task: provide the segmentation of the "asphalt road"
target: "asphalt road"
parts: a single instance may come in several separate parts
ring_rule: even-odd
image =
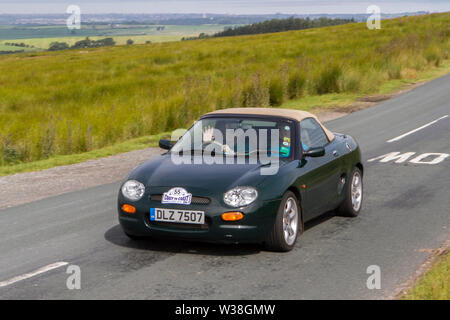
[[[387,143],[387,141],[450,114],[450,74],[407,93],[373,107],[327,123],[329,129],[353,135],[361,145],[365,167],[365,202],[360,216],[355,219],[336,217],[329,213],[309,225],[292,253],[280,253],[266,252],[258,245],[217,245],[176,241],[147,241],[136,243],[127,239],[118,226],[116,200],[119,182],[50,198],[0,211],[0,284],[0,299],[92,299],[96,298],[131,299],[349,299],[386,298],[394,293],[398,285],[411,276],[428,255],[422,249],[435,248],[450,237],[450,157],[436,164],[411,163],[410,160],[424,153],[450,153],[450,117],[444,118],[397,141]],[[81,290],[67,290],[67,265],[28,278],[23,275],[50,264],[63,261],[81,268]],[[381,271],[381,289],[368,290],[366,268],[371,265],[378,265]],[[402,163],[373,161],[368,160],[391,152],[416,152]],[[439,157],[435,155],[421,160],[429,162]]]

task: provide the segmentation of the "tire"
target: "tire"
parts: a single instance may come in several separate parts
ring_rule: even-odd
[[[291,251],[295,246],[297,238],[303,231],[303,224],[301,214],[301,209],[297,198],[293,192],[287,191],[282,198],[273,227],[265,243],[267,249],[272,251],[283,252]],[[290,221],[286,224],[284,218],[287,218],[288,212],[290,212],[295,216],[292,216]],[[286,229],[286,234],[284,229],[288,227],[289,224],[290,230]],[[295,235],[291,233],[295,231]],[[296,210],[293,213],[292,209]],[[291,209],[289,210],[288,205]]]
[[[340,216],[351,217],[357,217],[360,213],[363,201],[363,176],[361,171],[359,168],[355,167],[352,171],[350,178],[346,184],[346,194],[344,200],[338,208],[338,213]]]

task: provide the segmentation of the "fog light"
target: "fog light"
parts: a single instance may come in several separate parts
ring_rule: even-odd
[[[236,221],[240,220],[244,217],[242,213],[240,212],[227,212],[222,214],[222,219],[225,221]]]
[[[136,212],[136,208],[133,206],[131,205],[125,204],[122,206],[122,210],[127,213],[132,214],[134,214]]]

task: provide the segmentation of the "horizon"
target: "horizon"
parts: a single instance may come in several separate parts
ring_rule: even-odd
[[[358,12],[354,13],[350,12],[335,12],[331,13],[327,12],[309,13],[287,13],[283,12],[269,13],[240,13],[236,14],[226,13],[217,13],[207,12],[203,13],[193,12],[187,12],[183,13],[177,12],[155,12],[147,13],[129,12],[125,13],[111,12],[100,12],[96,13],[90,12],[82,12],[82,14],[87,15],[207,15],[216,16],[220,15],[227,16],[255,16],[278,15],[344,15],[369,15],[365,12]],[[410,11],[388,12],[381,12],[381,14],[386,14],[393,15],[410,13],[408,14],[419,13],[441,13],[450,12],[450,11],[433,11],[420,10],[416,11]],[[4,13],[0,12],[0,15],[60,15],[69,15],[65,12],[61,13],[41,12],[43,13]]]
[[[378,5],[384,14],[392,14],[423,11],[428,12],[443,12],[450,11],[450,1],[436,0],[425,1],[421,0],[410,1],[400,0],[391,1],[387,0],[370,1],[358,0],[332,1],[320,0],[316,1],[304,0],[284,0],[280,1],[270,0],[230,0],[225,2],[216,0],[158,0],[150,1],[136,0],[124,2],[117,0],[86,0],[68,1],[46,0],[42,1],[36,0],[20,0],[16,1],[6,0],[0,0],[0,14],[65,14],[69,4],[80,5],[82,14],[207,14],[240,15],[295,14],[303,15],[322,14],[366,14],[366,10],[369,5]]]

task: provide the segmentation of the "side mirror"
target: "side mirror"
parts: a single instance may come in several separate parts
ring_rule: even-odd
[[[308,150],[303,152],[303,155],[309,157],[321,157],[325,155],[325,148],[323,147],[319,147],[315,148],[312,148]]]
[[[159,146],[161,149],[170,150],[172,147],[172,142],[170,140],[162,139],[160,140],[159,141]]]

